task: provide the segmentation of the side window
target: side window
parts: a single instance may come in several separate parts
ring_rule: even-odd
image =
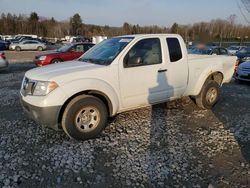
[[[227,55],[228,53],[226,49],[221,48],[220,50],[220,54],[223,55]]]
[[[26,41],[24,42],[22,43],[24,44],[30,44],[30,41]]]
[[[90,44],[86,44],[85,46],[84,44],[84,50],[85,52],[89,50],[89,49],[93,47],[94,46]]]
[[[84,48],[83,45],[77,45],[74,47],[74,51],[77,52],[84,52]]]
[[[182,52],[180,44],[178,39],[176,38],[168,38],[166,39],[167,41],[168,48],[169,52],[170,60],[172,62],[180,61],[178,60],[182,59]]]
[[[145,39],[141,40],[138,42],[133,46],[125,57],[124,60],[124,67],[130,67],[143,66],[157,64],[161,64],[162,62],[161,46],[159,38],[151,38],[149,39]]]
[[[215,48],[214,50],[213,48],[212,54],[220,55],[218,54],[220,54],[219,49]]]

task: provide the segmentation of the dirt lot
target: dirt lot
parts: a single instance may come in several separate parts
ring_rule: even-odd
[[[24,72],[34,66],[27,64],[16,64],[11,66],[9,71],[0,73],[0,187],[198,187],[250,187],[250,84],[240,84],[233,82],[224,86],[222,92],[220,101],[212,111],[200,110],[188,99],[181,100],[148,108],[141,109],[121,114],[110,120],[106,129],[97,139],[81,142],[70,140],[62,131],[58,132],[39,126],[25,115],[19,103],[19,89]]]

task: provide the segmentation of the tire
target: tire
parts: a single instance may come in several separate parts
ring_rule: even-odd
[[[58,59],[53,59],[51,62],[51,64],[56,64],[62,62],[62,60]]]
[[[43,48],[40,46],[38,46],[37,49],[39,51],[43,51]]]
[[[105,127],[107,123],[107,118],[108,116],[107,109],[104,103],[99,99],[95,97],[87,95],[82,95],[75,98],[71,101],[70,101],[65,110],[63,114],[62,121],[62,127],[65,133],[70,137],[77,140],[85,140],[95,138]]]
[[[17,46],[15,48],[16,51],[21,51],[21,47]]]
[[[217,82],[212,80],[207,80],[209,81],[206,81],[200,93],[196,98],[195,96],[195,101],[198,107],[202,108],[203,109],[211,109],[218,101],[220,94],[220,86]]]

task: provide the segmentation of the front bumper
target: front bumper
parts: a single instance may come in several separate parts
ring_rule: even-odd
[[[28,103],[23,100],[22,95],[20,101],[24,110],[28,115],[28,116],[39,124],[43,126],[51,128],[55,130],[58,130],[59,128],[58,120],[61,107],[61,106],[40,107],[35,106]]]
[[[238,80],[246,81],[250,81],[250,73],[243,73],[239,71],[237,71],[234,76],[235,79]]]
[[[50,64],[50,62],[48,62],[45,60],[41,60],[35,59],[34,62],[36,65],[37,66],[39,67],[44,66]]]

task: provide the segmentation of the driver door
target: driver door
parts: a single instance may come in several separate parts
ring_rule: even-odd
[[[125,56],[121,61],[124,61],[119,63],[120,67],[120,88],[122,99],[122,103],[123,109],[128,109],[140,106],[145,106],[149,104],[153,104],[161,101],[169,97],[169,87],[166,76],[166,69],[162,60],[161,42],[160,38],[147,38],[139,41],[129,50]]]

